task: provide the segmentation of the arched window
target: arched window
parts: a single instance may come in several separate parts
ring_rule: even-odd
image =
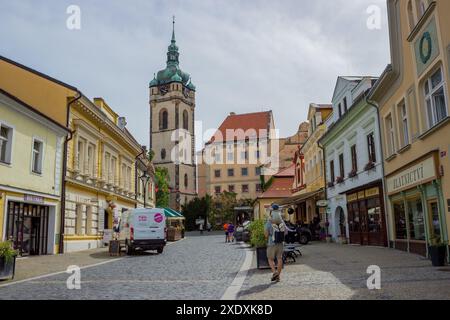
[[[188,176],[186,173],[184,176],[184,185],[186,189],[188,186]]]
[[[183,114],[183,129],[188,130],[189,130],[189,118],[188,113],[185,109],[184,111]]]
[[[166,151],[167,150],[163,149],[161,151],[161,159],[164,160],[165,160],[166,156]]]
[[[167,130],[168,128],[168,111],[166,109],[162,109],[160,112],[159,119],[159,124],[160,130]]]

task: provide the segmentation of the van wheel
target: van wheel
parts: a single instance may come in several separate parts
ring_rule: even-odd
[[[307,245],[309,241],[308,237],[306,235],[302,234],[300,237],[300,244],[305,245]]]
[[[163,247],[159,248],[158,247],[157,252],[158,254],[162,254],[164,249]]]
[[[127,242],[126,247],[126,254],[128,255],[132,255],[134,252],[134,250],[132,246],[130,246]]]

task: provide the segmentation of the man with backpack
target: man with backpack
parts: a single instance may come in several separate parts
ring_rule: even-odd
[[[282,218],[279,206],[275,204],[273,204],[271,209],[270,216],[265,226],[265,236],[267,240],[267,252],[268,262],[271,268],[273,275],[271,281],[274,282],[279,282],[283,266],[284,241],[287,231],[287,229]],[[275,265],[275,258],[277,261],[277,268]]]

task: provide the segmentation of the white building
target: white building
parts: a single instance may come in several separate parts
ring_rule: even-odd
[[[320,141],[325,151],[325,155],[327,186],[327,197],[328,203],[327,214],[329,225],[328,231],[335,241],[345,240],[353,244],[386,246],[387,242],[385,217],[384,213],[383,178],[378,112],[376,108],[368,103],[366,97],[371,88],[378,79],[370,77],[338,77],[332,101],[333,109],[333,116],[327,123],[328,131]]]

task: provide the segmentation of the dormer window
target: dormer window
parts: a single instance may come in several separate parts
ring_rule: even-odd
[[[338,110],[339,118],[343,117],[342,116],[342,106],[340,102],[338,106]]]
[[[343,101],[344,107],[344,115],[348,110],[347,98],[345,96]]]

